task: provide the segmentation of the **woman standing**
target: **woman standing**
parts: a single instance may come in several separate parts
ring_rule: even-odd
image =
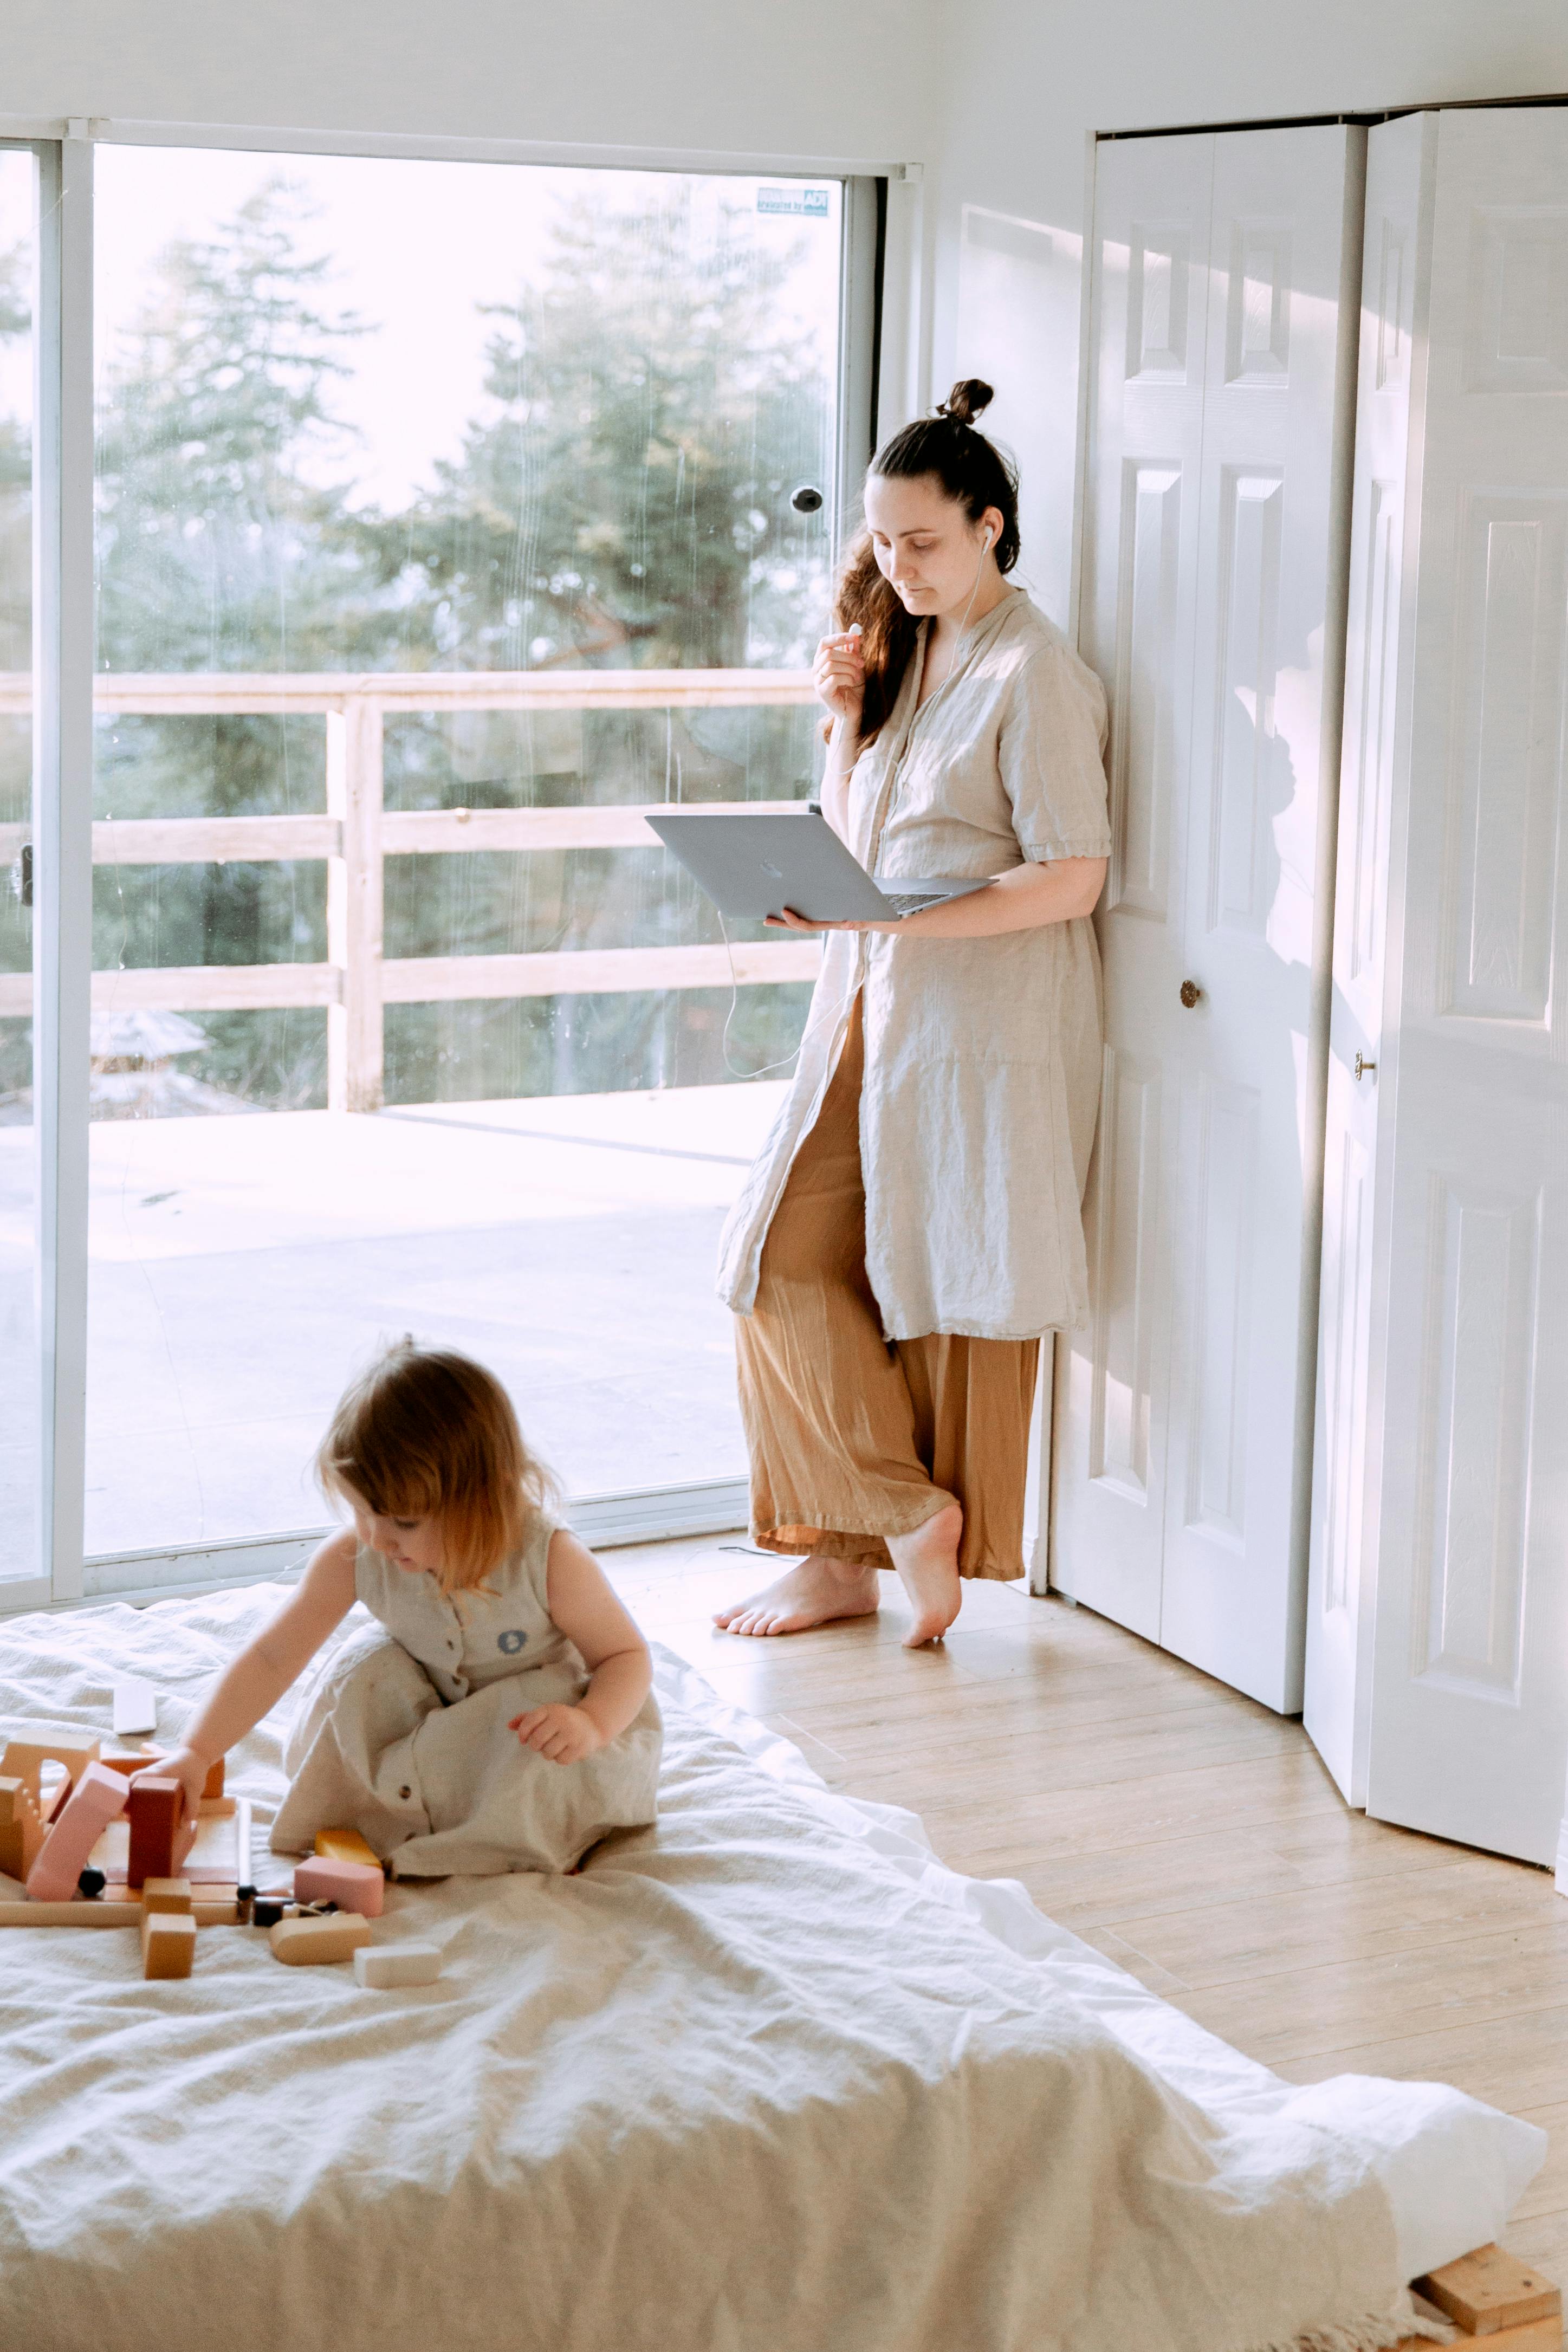
[[[1005,582],[1019,555],[1016,475],[973,422],[993,394],[971,380],[879,452],[865,485],[866,534],[851,553],[837,593],[838,634],[818,646],[815,683],[832,718],[822,809],[864,866],[883,877],[995,877],[989,887],[896,921],[786,926],[830,937],[789,1095],[724,1231],[719,1290],[737,1314],[740,1396],[751,1461],[752,1538],[766,1550],[806,1557],[775,1583],[714,1621],[737,1634],[784,1633],[877,1610],[879,1570],[896,1569],[915,1612],[907,1646],[938,1639],[959,1612],[962,1578],[1021,1576],[1027,1443],[1041,1334],[1084,1320],[1088,1286],[1079,1210],[1097,1113],[1101,1045],[1100,969],[1089,917],[1106,876],[1105,699],[1099,682],[1024,593]]]

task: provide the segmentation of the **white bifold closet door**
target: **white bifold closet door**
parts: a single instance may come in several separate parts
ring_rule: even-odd
[[[1093,1326],[1059,1347],[1052,1491],[1051,1583],[1281,1711],[1300,1707],[1309,1510],[1331,867],[1364,133],[1334,126],[1102,142],[1097,161],[1080,644],[1110,695],[1112,865],[1100,919],[1108,1030],[1099,1136],[1087,1210]]]
[[[1512,108],[1414,116],[1370,133],[1328,1139],[1317,1483],[1305,1722],[1347,1797],[1380,1817],[1538,1862],[1556,1853],[1568,1747],[1568,856],[1563,774],[1568,726],[1568,111]]]

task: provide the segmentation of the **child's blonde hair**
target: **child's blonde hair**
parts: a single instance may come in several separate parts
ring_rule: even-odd
[[[375,1517],[440,1519],[444,1560],[437,1577],[444,1593],[471,1589],[519,1547],[531,1512],[543,1509],[558,1493],[552,1474],[524,1444],[512,1403],[495,1375],[458,1351],[421,1347],[410,1335],[385,1349],[344,1391],[314,1460],[317,1477],[327,1496],[363,1503]]]

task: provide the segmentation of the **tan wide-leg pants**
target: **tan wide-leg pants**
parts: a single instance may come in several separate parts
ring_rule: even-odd
[[[866,1270],[865,1196],[858,1121],[865,1058],[860,999],[816,1124],[801,1145],[764,1242],[755,1307],[736,1324],[740,1402],[750,1454],[752,1540],[769,1550],[891,1567],[886,1538],[913,1531],[956,1499],[964,1512],[959,1566],[963,1576],[1007,1580],[1025,1574],[1022,1547],[1028,1433],[1040,1344],[937,1334],[887,1343]]]

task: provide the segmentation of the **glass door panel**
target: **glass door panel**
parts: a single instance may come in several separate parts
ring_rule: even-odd
[[[804,1016],[815,950],[719,920],[636,814],[649,803],[790,801],[810,793],[816,742],[806,669],[826,602],[836,455],[842,188],[833,184],[100,146],[96,152],[99,571],[88,1554],[102,1556],[310,1527],[322,1516],[303,1468],[342,1381],[380,1339],[409,1329],[470,1349],[507,1379],[531,1438],[576,1494],[706,1480],[742,1471],[729,1318],[711,1293],[717,1230],[770,1118]]]
[[[34,420],[34,329],[37,262],[37,163],[30,151],[0,148],[0,1581],[39,1573],[40,1359],[37,1326],[37,1202],[34,1138],[33,1024],[31,1020],[33,772],[31,660]]]

